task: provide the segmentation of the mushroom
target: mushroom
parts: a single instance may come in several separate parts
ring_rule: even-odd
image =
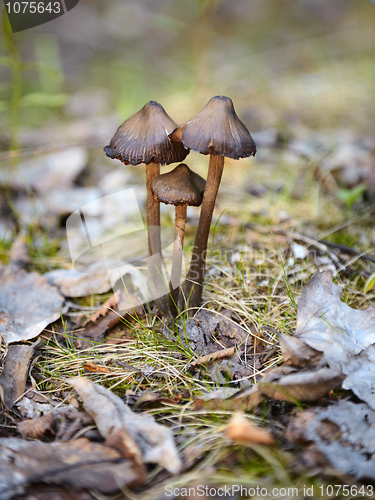
[[[188,306],[195,307],[200,307],[204,278],[207,244],[211,222],[217,194],[222,175],[225,156],[234,159],[238,159],[256,155],[256,146],[246,126],[241,122],[236,113],[231,99],[224,96],[217,96],[212,98],[203,109],[191,119],[177,128],[170,136],[172,141],[182,143],[185,147],[206,155],[210,155],[208,174],[202,203],[201,212],[196,235],[192,258],[184,290],[186,297],[190,297]]]
[[[147,212],[147,225],[149,252],[150,256],[156,255],[154,262],[160,262],[161,256],[160,215],[160,207],[159,202],[155,201],[150,190],[150,185],[154,178],[160,175],[160,165],[183,161],[189,152],[181,143],[172,143],[168,136],[177,126],[160,104],[154,101],[149,101],[143,108],[128,119],[118,128],[109,145],[104,148],[106,155],[114,159],[118,159],[125,164],[135,166],[142,163],[146,163]],[[157,268],[149,271],[149,277],[152,284],[155,289],[161,288],[156,285],[162,283],[162,270]],[[160,299],[158,305],[161,312],[165,311]]]
[[[170,308],[174,317],[178,315],[178,306],[177,308],[182,267],[182,255],[185,231],[187,210],[187,206],[201,206],[206,182],[203,178],[191,170],[187,165],[182,163],[176,167],[170,172],[159,176],[154,179],[151,184],[151,191],[155,200],[167,204],[171,204],[175,206],[175,234],[170,285]]]

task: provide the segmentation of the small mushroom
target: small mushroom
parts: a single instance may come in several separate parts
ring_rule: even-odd
[[[256,155],[256,146],[246,126],[241,122],[236,113],[231,99],[224,96],[217,96],[210,99],[201,112],[175,130],[170,136],[172,141],[181,142],[185,147],[206,155],[210,154],[209,168],[193,252],[192,259],[184,290],[186,297],[190,297],[188,306],[195,307],[200,307],[205,269],[206,253],[210,227],[217,194],[223,171],[225,156],[234,159],[238,159]]]
[[[160,207],[159,202],[155,201],[150,190],[151,181],[160,174],[160,165],[183,161],[189,152],[181,143],[172,143],[168,136],[177,126],[160,104],[154,101],[149,101],[143,108],[128,119],[118,128],[109,145],[104,148],[105,153],[111,158],[120,160],[125,164],[135,166],[142,163],[146,163],[147,212],[147,223],[149,250],[150,255],[161,256],[160,219]],[[150,280],[155,289],[158,289],[162,278],[162,269],[155,269],[150,272]],[[159,309],[164,309],[160,299],[158,303]]]
[[[170,308],[174,317],[179,313],[177,308],[182,267],[182,257],[187,211],[187,206],[200,206],[202,202],[205,185],[205,180],[200,176],[194,172],[185,164],[180,164],[170,172],[159,176],[154,179],[151,184],[151,190],[155,200],[162,203],[175,205],[175,235],[172,262],[170,289]]]

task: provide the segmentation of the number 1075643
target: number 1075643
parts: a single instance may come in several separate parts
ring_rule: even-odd
[[[57,1],[53,2],[48,2],[24,1],[19,2],[8,2],[6,5],[7,11],[10,15],[11,13],[18,14],[28,14],[26,13],[35,14],[52,13],[57,14],[61,12],[62,7],[61,3]]]

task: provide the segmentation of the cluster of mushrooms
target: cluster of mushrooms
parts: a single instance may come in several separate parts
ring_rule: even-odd
[[[221,180],[225,157],[236,159],[254,156],[256,152],[256,146],[246,126],[241,122],[236,113],[231,99],[223,96],[212,97],[202,111],[180,126],[171,119],[160,104],[151,100],[138,112],[124,122],[119,128],[109,144],[103,149],[109,157],[134,166],[142,163],[146,165],[147,212],[148,245],[150,257],[155,257],[155,264],[149,268],[149,285],[153,290],[165,282],[161,263],[162,259],[160,228],[160,203],[175,205],[175,235],[170,282],[168,295],[156,301],[160,313],[172,317],[177,317],[180,310],[187,308],[194,310],[200,307],[204,280],[208,238],[217,194]],[[187,206],[201,206],[200,216],[189,270],[185,282],[180,286]],[[183,163],[190,150],[206,155],[210,155],[208,173],[206,181]],[[160,166],[177,162],[181,163],[170,172],[160,175]]]

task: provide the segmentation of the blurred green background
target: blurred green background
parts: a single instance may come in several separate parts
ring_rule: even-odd
[[[105,173],[122,167],[120,162],[107,159],[102,150],[121,123],[150,100],[159,101],[178,124],[188,120],[214,95],[227,95],[233,99],[237,112],[252,134],[259,149],[256,158],[228,162],[218,200],[218,215],[222,210],[245,221],[275,223],[301,216],[319,226],[333,225],[346,217],[368,188],[371,196],[375,193],[374,130],[375,58],[375,6],[368,0],[212,0],[80,0],[79,5],[63,16],[39,27],[13,34],[3,10],[0,56],[0,169],[16,169],[19,163],[41,153],[64,150],[78,144],[88,151],[88,160],[84,171],[75,182],[75,186],[97,186]],[[11,190],[2,200],[2,218],[9,215],[5,226],[17,230],[28,224],[40,225],[40,211],[30,220],[30,204],[14,208],[11,201],[16,194]],[[206,176],[207,158],[191,152],[186,162],[202,175]],[[143,184],[144,169],[128,168],[133,177],[129,182]],[[25,186],[29,199],[34,191]]]
[[[220,94],[231,96],[239,113],[252,132],[275,126],[282,130],[297,124],[314,128],[345,126],[367,133],[372,127],[374,111],[375,73],[374,49],[375,37],[375,6],[368,0],[303,0],[296,2],[280,0],[110,0],[106,2],[80,0],[79,5],[62,17],[44,25],[14,35],[7,30],[4,22],[1,42],[0,93],[0,131],[2,149],[8,149],[13,134],[13,147],[33,145],[26,131],[52,126],[74,117],[100,117],[102,128],[111,117],[121,122],[151,99],[160,101],[175,120],[181,122],[189,118],[203,106],[211,96]]]

